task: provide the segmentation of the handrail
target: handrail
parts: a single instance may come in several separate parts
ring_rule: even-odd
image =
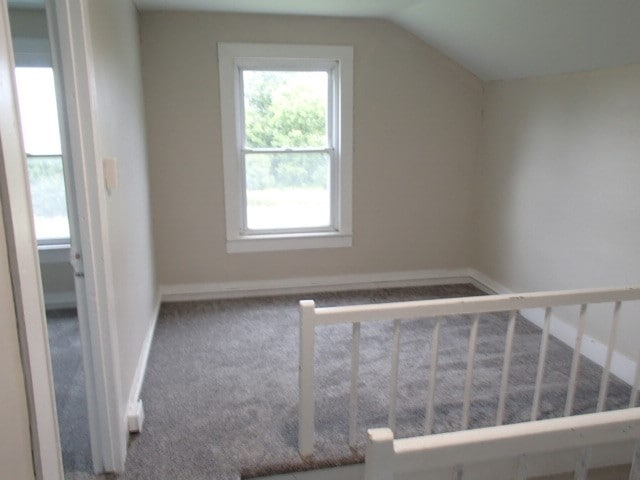
[[[440,317],[474,314],[475,318],[481,313],[510,312],[505,349],[505,355],[496,423],[502,424],[508,384],[511,350],[517,313],[522,310],[541,308],[546,309],[532,412],[532,421],[537,418],[545,361],[551,311],[552,307],[575,305],[580,305],[580,317],[572,362],[570,383],[565,406],[565,416],[571,415],[573,405],[573,394],[580,361],[580,351],[584,330],[587,304],[615,303],[614,323],[617,317],[621,302],[640,300],[640,285],[620,288],[604,288],[455,298],[318,308],[313,300],[299,301],[301,318],[300,330],[299,423],[298,441],[300,454],[304,457],[314,454],[314,361],[315,327],[320,325],[353,324],[352,369],[349,433],[350,445],[355,447],[356,431],[355,418],[357,411],[357,369],[359,350],[359,323],[373,321],[395,321],[394,334],[393,358],[397,361],[401,319],[437,318],[431,348],[430,396],[427,405],[425,432],[430,433],[433,420],[434,395],[439,343]],[[612,327],[601,384],[600,397],[605,397],[612,355],[615,348],[616,329]],[[474,354],[469,354],[462,426],[470,404]],[[395,404],[397,367],[392,364],[392,375],[391,408],[389,416],[389,426],[395,425]],[[637,368],[629,406],[635,406],[640,385],[640,368]],[[475,347],[475,336],[470,335],[470,353]],[[601,398],[598,405],[601,410],[603,402]]]
[[[429,471],[466,464],[535,455],[560,450],[580,449],[602,444],[636,440],[640,438],[640,408],[621,410],[492,427],[395,440],[392,431],[387,428],[369,429],[365,465],[365,480],[387,480],[395,474]]]
[[[369,321],[377,321],[401,318],[413,318],[509,311],[526,309],[623,301],[640,300],[640,285],[621,288],[588,289],[565,291],[555,291],[456,298],[439,299],[415,301],[316,308],[314,300],[302,300],[300,306],[313,306],[316,325],[323,325]]]

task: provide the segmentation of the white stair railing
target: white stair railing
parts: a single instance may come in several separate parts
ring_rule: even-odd
[[[531,414],[531,420],[538,418],[553,307],[580,305],[580,314],[565,408],[565,415],[570,415],[572,411],[587,309],[589,304],[614,303],[614,310],[606,356],[601,379],[598,412],[603,410],[610,373],[611,359],[615,349],[618,319],[622,302],[640,300],[640,286],[624,288],[598,289],[544,292],[508,295],[493,295],[474,297],[317,308],[312,300],[304,300],[300,302],[299,426],[298,436],[299,452],[304,458],[314,453],[314,417],[315,413],[314,374],[315,326],[352,323],[353,327],[351,366],[351,384],[349,414],[349,442],[352,447],[356,447],[357,435],[357,390],[360,347],[360,326],[362,322],[394,321],[394,333],[392,345],[391,384],[389,412],[389,427],[394,430],[396,417],[399,349],[402,323],[403,319],[436,318],[431,347],[430,383],[426,407],[425,434],[431,433],[433,426],[438,357],[441,326],[441,317],[452,315],[470,315],[472,321],[462,415],[462,427],[467,429],[471,402],[471,390],[479,314],[487,313],[510,312],[505,341],[505,353],[496,419],[496,425],[501,425],[504,418],[504,407],[507,395],[516,318],[521,309],[546,309]],[[640,385],[640,360],[636,369],[635,381],[629,404],[631,408],[635,406]]]
[[[515,469],[518,480],[525,480],[536,465],[526,465],[528,459],[543,458],[540,454],[560,453],[568,459],[567,451],[582,449],[583,453],[573,467],[577,479],[585,478],[590,467],[589,462],[592,448],[602,448],[613,443],[615,450],[621,451],[620,442],[632,444],[640,439],[640,408],[628,409],[529,422],[396,440],[391,430],[387,428],[368,430],[364,480],[392,480],[395,475],[419,474],[415,478],[431,478],[426,474],[448,469],[457,474],[457,478],[464,479],[467,466],[513,459],[519,463]],[[626,456],[622,463],[632,464],[628,479],[640,480],[638,465],[640,451],[636,442],[631,455]],[[598,466],[607,466],[619,464],[620,458],[615,461],[610,457]],[[566,467],[554,465],[555,473],[561,473]],[[496,478],[490,475],[485,478]]]

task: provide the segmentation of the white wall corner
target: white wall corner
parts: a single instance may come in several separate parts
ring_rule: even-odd
[[[472,279],[472,283],[478,288],[484,291],[489,294],[510,294],[514,292],[503,285],[495,281],[486,275],[479,271],[470,267],[468,270],[469,277]]]
[[[157,295],[153,312],[149,327],[143,343],[141,349],[136,369],[130,391],[127,404],[125,421],[127,426],[127,429],[130,433],[141,432],[144,419],[144,413],[142,401],[140,396],[145,375],[152,343],[161,303],[160,295]]]
[[[613,374],[629,385],[633,385],[635,380],[636,362],[621,353],[614,351],[610,369]],[[585,334],[581,345],[581,353],[586,357],[601,367],[605,366],[607,350],[607,345],[589,335]],[[577,329],[552,313],[550,331],[551,335],[573,349],[575,345],[577,334]],[[470,268],[470,275],[478,287],[490,293],[505,294],[517,293],[476,270]],[[544,309],[530,309],[519,311],[523,317],[541,329],[544,323]]]

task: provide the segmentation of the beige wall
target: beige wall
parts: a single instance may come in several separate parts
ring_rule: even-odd
[[[640,65],[617,69],[530,80],[490,83],[486,87],[481,155],[478,170],[479,185],[474,266],[498,282],[515,291],[559,289],[640,284],[640,90]],[[639,331],[637,320],[640,310],[631,306],[627,310],[620,350],[635,356]],[[596,318],[590,318],[589,332],[602,340],[608,337],[607,327]]]
[[[0,320],[0,455],[0,478],[30,479],[34,477],[26,393],[20,354],[17,326],[17,320],[15,314],[7,252],[7,247],[4,227],[4,223],[0,220],[0,303],[1,307]]]
[[[366,273],[469,266],[470,258],[470,193],[479,132],[482,88],[480,81],[401,28],[386,21],[196,13],[141,12],[140,17],[145,105],[148,130],[151,188],[158,278],[162,285],[288,278],[349,273]],[[339,44],[354,45],[354,121],[353,248],[284,252],[227,254],[225,246],[225,220],[216,42],[249,42]]]
[[[97,123],[98,147],[98,162],[107,157],[117,158],[119,185],[107,198],[109,242],[111,253],[121,371],[123,402],[127,401],[144,340],[152,323],[158,300],[155,276],[149,200],[146,145],[138,44],[137,13],[130,0],[105,1],[91,0],[89,6],[91,37],[94,56],[96,84],[95,118]]]

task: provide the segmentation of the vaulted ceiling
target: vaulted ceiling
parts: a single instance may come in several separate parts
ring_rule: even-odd
[[[640,62],[640,0],[261,0],[133,0],[139,9],[167,9],[362,17],[371,17],[388,19],[404,27],[484,80],[508,79],[564,73],[613,67]]]
[[[410,31],[485,81],[531,77],[599,69],[640,63],[640,0],[132,0],[140,10],[186,10],[382,18],[395,22]],[[10,0],[11,4],[34,5],[44,0]]]

